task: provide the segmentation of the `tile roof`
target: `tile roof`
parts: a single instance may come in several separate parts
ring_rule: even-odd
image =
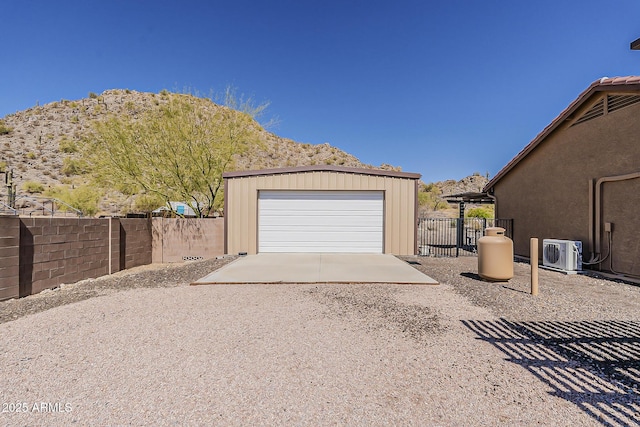
[[[617,91],[625,90],[632,91],[640,91],[640,76],[628,76],[624,77],[604,77],[595,81],[586,89],[564,110],[546,127],[506,165],[488,182],[483,191],[488,191],[504,176],[532,151],[549,135],[562,123],[596,92]]]

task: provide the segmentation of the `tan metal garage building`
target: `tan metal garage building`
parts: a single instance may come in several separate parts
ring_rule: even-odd
[[[225,250],[226,254],[269,252],[333,252],[356,253],[385,253],[399,255],[412,255],[417,253],[417,194],[419,174],[381,170],[352,168],[335,166],[306,166],[302,167],[226,173],[223,175],[225,188]]]

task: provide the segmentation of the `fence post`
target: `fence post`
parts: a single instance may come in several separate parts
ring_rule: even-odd
[[[458,257],[462,241],[463,236],[461,235],[463,234],[464,220],[463,218],[458,218],[457,220],[456,235],[456,257]]]
[[[531,276],[531,293],[534,297],[538,295],[538,238],[530,238],[530,254]]]

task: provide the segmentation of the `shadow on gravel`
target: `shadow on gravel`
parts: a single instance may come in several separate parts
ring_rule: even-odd
[[[490,343],[507,355],[509,360],[522,366],[554,390],[554,394],[576,404],[579,408],[605,426],[640,425],[640,321],[585,321],[567,322],[553,321],[531,322],[511,322],[501,318],[497,321],[462,320],[463,324],[484,340]]]
[[[502,288],[505,289],[529,295],[530,293],[531,292],[526,292],[522,290],[507,286],[503,285]]]
[[[501,283],[499,281],[495,282],[492,282],[484,279],[476,273],[464,272],[459,274],[462,276],[473,280],[474,280],[488,284],[499,283]],[[528,292],[525,292],[521,290],[504,285],[502,285],[502,288],[513,291],[528,294]]]
[[[487,283],[491,283],[481,278],[478,274],[474,273],[466,272],[462,272],[464,273],[460,273],[461,276],[478,281]]]

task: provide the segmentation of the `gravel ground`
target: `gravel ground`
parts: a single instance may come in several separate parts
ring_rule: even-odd
[[[413,266],[441,282],[441,286],[376,285],[244,285],[186,286],[230,260],[226,259],[175,266],[146,267],[72,285],[38,295],[0,303],[0,425],[280,425],[551,425],[555,426],[640,425],[640,287],[595,278],[540,271],[540,296],[528,296],[528,266],[516,263],[516,277],[506,283],[486,283],[476,278],[476,258],[406,258]]]

